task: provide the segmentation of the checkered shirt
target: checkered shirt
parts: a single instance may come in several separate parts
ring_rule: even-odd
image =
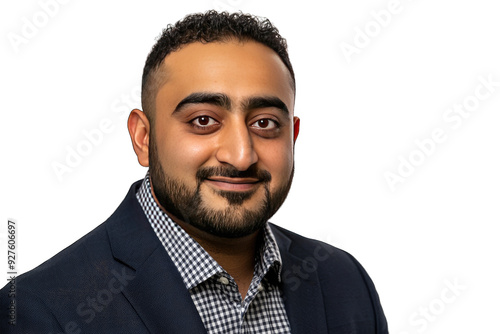
[[[281,266],[281,259],[278,247],[268,224],[263,229],[261,246],[256,256],[254,275],[244,301],[243,300],[234,279],[193,239],[161,209],[154,199],[151,191],[149,171],[136,195],[153,229],[177,268],[190,294],[208,333],[290,333],[290,327],[286,313],[282,296],[279,286]]]

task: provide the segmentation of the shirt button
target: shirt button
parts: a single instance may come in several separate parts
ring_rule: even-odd
[[[263,291],[264,290],[264,286],[263,288],[262,284],[259,284],[257,288],[259,292],[260,291]]]
[[[219,278],[219,282],[220,282],[225,285],[228,285],[229,283],[229,281],[226,277],[222,276]]]

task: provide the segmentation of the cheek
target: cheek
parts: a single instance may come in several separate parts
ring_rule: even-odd
[[[280,144],[272,145],[266,144],[268,145],[264,146],[259,155],[260,160],[262,168],[267,170],[271,173],[273,181],[276,187],[289,180],[290,174],[293,167],[293,146],[286,144]]]
[[[203,141],[193,139],[180,134],[178,135],[167,136],[161,140],[163,147],[159,146],[158,150],[162,160],[163,167],[166,173],[178,178],[194,178],[197,170],[201,166],[210,158],[211,154],[210,145]]]

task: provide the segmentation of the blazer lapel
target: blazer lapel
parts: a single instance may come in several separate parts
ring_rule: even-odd
[[[205,329],[201,319],[188,291],[185,286],[175,266],[170,259],[162,246],[157,248],[155,252],[147,259],[143,266],[136,271],[135,277],[125,289],[123,293],[132,305],[148,329],[152,333],[206,333]]]
[[[279,230],[278,230],[271,224],[277,242],[279,247],[283,265],[281,274],[285,307],[290,324],[292,333],[327,333],[326,318],[322,293],[317,271],[317,268],[313,267],[318,264],[313,262],[312,254],[305,251]]]
[[[111,248],[115,259],[126,266],[122,269],[129,273],[128,283],[122,292],[140,317],[150,333],[206,333],[205,328],[188,291],[185,286],[177,269],[165,249],[152,229],[135,196],[136,190],[141,184],[139,180],[131,188],[123,202],[109,220],[107,227]]]

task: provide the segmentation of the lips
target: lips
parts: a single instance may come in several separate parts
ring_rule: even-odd
[[[255,178],[237,178],[227,177],[213,176],[205,179],[206,181],[213,186],[221,190],[232,191],[248,191],[253,189],[260,181],[259,179]]]

